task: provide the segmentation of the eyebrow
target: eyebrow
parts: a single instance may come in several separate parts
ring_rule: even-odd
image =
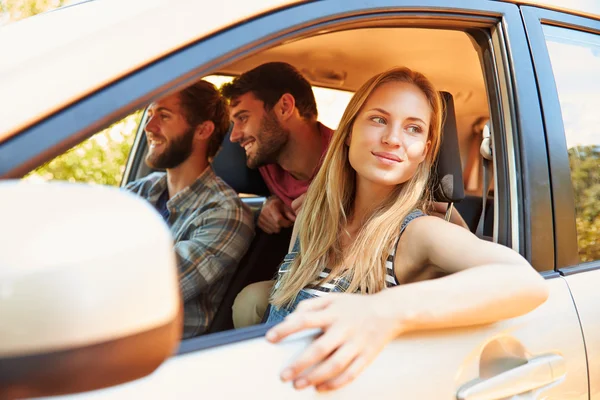
[[[248,110],[240,110],[234,114],[232,118],[235,119],[237,118],[242,114],[250,111]]]
[[[156,109],[156,112],[165,111],[171,113],[173,113],[173,111],[165,107],[160,107]]]
[[[368,110],[371,111],[377,111],[384,114],[389,116],[391,114],[383,109],[379,108],[374,108],[372,109]]]
[[[410,117],[408,118],[407,119],[407,120],[416,121],[416,122],[420,122],[424,125],[427,125],[426,122],[419,118],[415,117]]]

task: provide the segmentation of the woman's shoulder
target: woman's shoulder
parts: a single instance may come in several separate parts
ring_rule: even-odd
[[[415,209],[410,212],[407,215],[403,220],[401,224],[400,231],[400,235],[403,235],[402,234],[408,225],[410,223],[416,219],[418,218],[428,216],[425,212],[420,209]]]

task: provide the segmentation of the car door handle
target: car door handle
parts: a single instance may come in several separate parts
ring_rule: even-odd
[[[477,379],[467,383],[460,387],[457,393],[457,400],[487,400],[500,399],[513,396],[543,387],[556,381],[563,377],[566,373],[566,364],[564,359],[561,355],[555,354],[546,354],[531,359],[526,363],[487,379]]]

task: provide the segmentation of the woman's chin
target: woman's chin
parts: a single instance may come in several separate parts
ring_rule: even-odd
[[[381,173],[371,173],[363,175],[357,173],[357,179],[364,180],[373,189],[380,188],[381,190],[388,189],[392,189],[401,184],[406,182],[409,179],[402,179],[402,177],[392,176],[388,173],[389,174]]]

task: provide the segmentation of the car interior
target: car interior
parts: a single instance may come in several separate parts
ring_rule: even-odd
[[[494,240],[494,184],[486,197],[484,216],[483,192],[488,192],[484,184],[484,171],[480,149],[484,131],[489,127],[490,109],[478,43],[467,32],[459,30],[404,27],[381,28],[362,28],[327,32],[286,42],[238,60],[221,68],[206,79],[218,84],[266,62],[283,61],[294,65],[311,83],[316,90],[323,89],[352,93],[371,76],[386,69],[402,65],[421,72],[431,79],[441,93],[446,107],[442,140],[435,176],[435,200],[449,204],[449,212],[454,208],[460,213],[472,232],[476,232],[481,217],[484,232],[478,232],[483,239]],[[284,229],[278,234],[269,235],[257,229],[256,236],[231,281],[221,305],[208,332],[211,333],[233,329],[231,308],[237,294],[248,284],[273,278],[281,261],[287,252],[292,229]],[[247,168],[245,152],[237,143],[231,143],[228,135],[213,163],[214,171],[232,187],[255,212],[259,212],[262,203],[269,193],[258,171]],[[145,138],[139,129],[134,150],[136,160],[143,160],[146,152]],[[129,177],[129,181],[141,178],[152,171],[142,162],[137,162]],[[327,109],[317,100],[322,122],[327,116],[329,128],[337,128],[335,118],[327,115]],[[346,104],[336,104],[332,106],[343,110]],[[349,95],[342,101],[348,103]]]

